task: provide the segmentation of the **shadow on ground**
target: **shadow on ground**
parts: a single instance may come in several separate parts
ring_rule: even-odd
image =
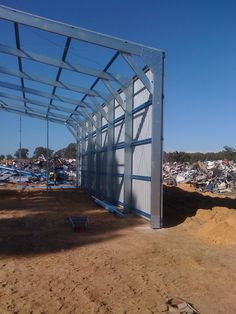
[[[84,191],[51,191],[47,194],[46,192],[38,191],[23,192],[9,191],[0,192],[0,255],[12,255],[25,256],[59,251],[92,244],[124,236],[126,231],[133,227],[141,225],[147,225],[146,221],[134,215],[128,215],[125,219],[120,218],[108,213],[103,209],[95,205],[92,199]],[[224,198],[205,196],[196,192],[188,192],[176,187],[164,187],[164,227],[167,228],[176,226],[180,224],[188,217],[194,216],[199,208],[204,209],[211,209],[215,206],[227,207],[236,209],[236,201],[229,198]],[[80,215],[85,215],[89,217],[89,227],[87,231],[83,233],[74,233],[71,227],[67,220],[67,216],[77,216]]]
[[[164,228],[173,227],[180,224],[185,221],[186,218],[191,217],[195,215],[198,209],[211,209],[216,206],[221,207],[226,207],[236,209],[236,200],[227,197],[223,198],[218,197],[213,195],[213,197],[201,194],[197,192],[192,192],[186,191],[177,187],[170,187],[164,186]]]
[[[22,256],[40,254],[70,249],[77,247],[110,240],[124,235],[124,230],[140,225],[146,224],[146,221],[134,215],[130,215],[124,219],[110,214],[102,208],[96,205],[89,195],[81,191],[76,191],[68,190],[66,191],[51,191],[48,193],[40,191],[21,192],[13,191],[8,191],[0,192],[0,255],[15,255]],[[78,216],[85,215],[89,217],[89,226],[86,232],[74,232],[71,226],[67,220],[68,216]]]

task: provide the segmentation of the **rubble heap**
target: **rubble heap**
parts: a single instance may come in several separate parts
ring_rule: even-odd
[[[168,185],[176,185],[180,183],[185,183],[192,184],[198,191],[203,192],[224,193],[229,192],[229,193],[233,192],[236,187],[236,163],[232,161],[222,160],[215,161],[211,161],[199,162],[192,164],[187,162],[181,163],[177,162],[169,163],[171,162],[164,163],[163,170],[163,178],[164,182]]]
[[[20,164],[19,161],[15,160],[7,162],[0,164],[0,185],[3,185],[5,183],[14,183],[16,184],[20,182],[29,183],[41,183],[47,181],[47,176],[49,175],[49,184],[60,183],[74,183],[76,178],[76,163],[75,159],[67,159],[55,157],[50,158],[49,163],[49,172],[47,175],[47,163],[46,159],[43,155],[38,158],[34,160],[32,159],[28,159],[22,160]],[[58,174],[62,173],[64,175],[59,178]]]

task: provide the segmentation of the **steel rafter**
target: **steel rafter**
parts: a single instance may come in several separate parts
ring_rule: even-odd
[[[142,56],[144,48],[149,49],[152,51],[162,51],[159,49],[153,48],[141,45],[133,42],[110,36],[78,27],[41,17],[36,15],[30,14],[17,10],[1,5],[0,8],[0,18],[12,21],[46,31],[72,38],[91,43],[97,45],[116,50],[122,52],[124,52],[140,56]]]
[[[114,81],[118,81],[119,77],[117,74],[105,73],[102,71],[82,65],[75,64],[67,62],[62,62],[56,59],[51,58],[43,55],[28,51],[29,50],[16,49],[12,47],[6,45],[0,44],[0,52],[4,54],[8,54],[14,56],[25,59],[44,64],[49,65],[55,67],[61,67],[66,70],[91,76],[98,77],[102,79]]]
[[[152,88],[151,84],[149,80],[141,68],[133,61],[129,55],[123,53],[122,56],[124,59],[134,71],[139,78],[150,93],[152,92]]]
[[[65,62],[68,51],[70,46],[71,40],[71,39],[69,36],[66,41],[65,46],[63,52],[62,58],[61,59],[61,63]],[[62,69],[61,65],[58,69],[58,71],[56,77],[55,82],[58,82],[60,79],[61,74],[62,70]],[[53,98],[51,98],[50,101],[48,108],[48,109],[47,116],[49,112],[53,102]],[[52,96],[55,96],[56,88],[58,87],[54,86],[52,92]]]
[[[46,116],[37,113],[25,112],[24,107],[22,107],[22,110],[9,105],[2,104],[1,100],[0,103],[0,110],[1,110],[14,113],[21,115],[27,116],[30,117],[37,118],[43,120],[47,120]],[[47,118],[52,122],[53,122],[65,125],[65,122],[59,119],[52,117]]]
[[[20,41],[19,28],[18,23],[14,22],[15,37],[16,45],[17,49],[20,50]],[[18,56],[18,63],[19,71],[22,72],[23,72],[23,68],[22,61],[20,56]],[[22,93],[24,99],[25,97],[24,83],[24,79],[22,76],[20,79],[22,89]],[[25,110],[26,113],[27,111],[27,107],[26,102],[24,102]]]
[[[119,54],[119,52],[116,52],[111,59],[107,64],[103,70],[103,72],[106,72],[117,58],[118,58]],[[92,91],[94,90],[94,88],[98,83],[100,79],[98,76],[97,78],[90,87],[89,90]],[[81,101],[84,102],[87,97],[90,96],[87,92],[83,97]],[[70,118],[75,112],[76,112],[79,107],[77,106],[71,114]]]
[[[90,96],[95,98],[97,97],[101,97],[102,99],[108,95],[100,95],[100,92],[96,91],[87,91],[89,90],[83,88],[69,83],[58,81],[58,82],[44,77],[24,72],[17,71],[13,69],[7,68],[3,66],[0,66],[0,73],[1,73],[12,76],[22,78],[28,80],[37,82],[45,84],[51,86],[75,92],[82,94],[88,92]]]
[[[25,98],[11,94],[6,93],[4,92],[0,92],[0,97],[1,97],[17,101],[21,101],[21,102],[38,106],[45,108],[48,108],[48,104],[45,103],[34,99],[26,98]],[[60,111],[61,112],[71,113],[71,109],[66,108],[58,105],[51,105],[51,109]],[[80,111],[77,111],[78,114],[80,114]]]
[[[84,107],[86,106],[85,103],[76,100],[71,98],[57,95],[53,95],[42,91],[30,88],[26,88],[26,86],[23,90],[27,93],[38,96],[50,99],[53,98],[53,99],[63,103],[76,105],[79,109],[79,107]],[[9,82],[0,81],[0,87],[2,87],[13,90],[20,91],[22,90],[22,87],[16,84],[8,83]]]
[[[49,113],[49,116],[54,117],[61,120],[61,121],[65,123],[66,119],[67,121],[67,116],[61,115],[63,114],[55,113]],[[9,107],[9,109],[12,108],[17,109],[21,109],[24,107],[20,106],[16,105],[17,104],[12,104],[8,102],[7,103],[2,100],[0,100],[0,104],[1,103],[5,106]],[[43,115],[44,113],[45,115],[45,112],[41,110],[33,108],[28,107],[27,109],[27,113],[28,111],[33,112],[35,112]]]

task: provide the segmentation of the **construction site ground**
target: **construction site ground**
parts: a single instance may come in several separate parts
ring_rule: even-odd
[[[164,187],[164,228],[160,230],[151,230],[148,221],[131,214],[124,218],[119,218],[98,207],[86,193],[79,190],[51,191],[47,194],[45,191],[35,190],[16,191],[10,187],[0,190],[0,313],[54,313],[113,313],[117,314],[130,313],[138,314],[155,313],[164,313],[165,298],[180,297],[192,303],[201,314],[236,314],[236,200],[232,197],[227,197],[210,194],[199,194],[190,187],[184,185],[180,187]],[[86,232],[74,232],[67,220],[67,216],[78,216],[83,215],[89,216],[89,226]]]

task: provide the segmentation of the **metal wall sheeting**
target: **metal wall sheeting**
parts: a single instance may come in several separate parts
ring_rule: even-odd
[[[124,205],[124,188],[125,166],[125,119],[124,110],[114,99],[110,104],[111,113],[113,117],[113,123],[108,127],[112,128],[109,132],[106,119],[101,119],[102,146],[100,150],[95,146],[96,128],[93,129],[93,135],[81,141],[85,143],[85,151],[81,157],[82,161],[81,176],[81,185],[98,198],[108,200],[113,204],[118,205]],[[131,140],[132,144],[131,156],[132,160],[131,173],[131,211],[150,219],[151,215],[151,152],[152,146],[151,142],[152,134],[152,104],[150,94],[139,79],[135,78],[131,83],[133,91],[132,100],[132,119],[131,123],[132,129],[132,136]],[[152,75],[149,69],[145,74],[151,79]],[[96,190],[96,177],[99,182],[99,190]],[[108,143],[108,133],[111,132],[111,142]],[[123,92],[119,93],[124,101],[125,96]],[[97,165],[96,161],[96,155],[99,156]],[[103,108],[108,112],[106,104]],[[109,154],[113,157],[109,160]],[[91,146],[89,150],[89,140]]]

